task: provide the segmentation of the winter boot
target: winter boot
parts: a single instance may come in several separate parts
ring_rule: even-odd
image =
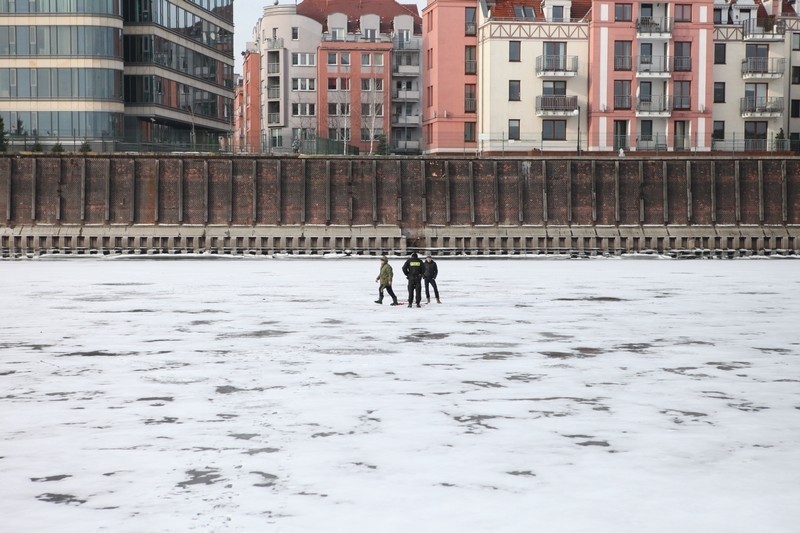
[[[421,307],[420,303],[418,303],[417,302],[416,307],[419,308]]]
[[[427,297],[426,299],[426,303],[430,304],[428,303],[430,303],[430,297]]]
[[[441,302],[440,298],[437,297],[436,300],[437,303],[441,304]]]
[[[377,304],[382,304],[382,299],[379,299],[374,302]]]
[[[398,303],[397,299],[394,299],[393,303],[389,305],[394,306],[395,306],[399,305],[399,301]]]
[[[412,303],[410,302],[409,301],[408,308],[412,308]]]

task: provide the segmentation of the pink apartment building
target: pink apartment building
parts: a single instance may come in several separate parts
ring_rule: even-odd
[[[681,150],[686,149],[711,150],[713,80],[711,71],[714,42],[713,0],[685,0],[676,2],[593,1],[590,35],[589,115],[589,150]]]
[[[425,153],[452,152],[456,151],[475,152],[477,148],[477,86],[478,82],[477,33],[477,10],[480,2],[460,0],[430,0],[423,10],[423,136]]]
[[[260,66],[261,54],[253,51],[247,51],[243,54],[243,73],[235,89],[234,112],[234,133],[233,150],[239,152],[253,152],[258,153],[261,149],[260,135],[261,129],[260,98]]]

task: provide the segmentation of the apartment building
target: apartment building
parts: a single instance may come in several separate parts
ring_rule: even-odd
[[[233,151],[238,152],[261,153],[261,117],[259,101],[261,94],[261,56],[255,49],[252,43],[248,43],[248,49],[241,54],[243,59],[243,75],[236,75],[234,126],[234,138]]]
[[[478,53],[477,38],[479,2],[472,0],[429,0],[422,13],[423,27],[423,67],[422,84],[424,153],[432,154],[453,152],[474,153],[478,150],[478,116],[477,112],[478,92]]]
[[[72,2],[14,1],[0,1],[0,112],[13,149],[29,149],[37,145],[46,150],[59,143],[66,149],[77,148],[87,141],[111,142],[122,137],[125,108],[123,98],[123,75],[124,69],[122,43],[123,29],[121,6],[119,0],[98,0],[94,2]]]
[[[789,139],[800,140],[798,126],[791,123],[791,118],[800,118],[800,103],[796,86],[800,83],[800,72],[792,66],[798,63],[796,55],[800,50],[800,30],[793,7],[787,2],[757,2],[750,0],[733,3],[717,0],[714,4],[715,29],[713,67],[714,78],[713,93],[713,149],[726,151],[779,150],[787,149]]]
[[[388,147],[403,153],[418,151],[421,137],[420,111],[419,95],[420,73],[419,42],[421,33],[421,22],[415,6],[399,4],[393,0],[373,0],[369,2],[353,2],[345,0],[305,0],[298,4],[266,6],[253,34],[254,44],[263,57],[261,99],[264,140],[262,148],[269,151],[286,151],[317,152],[322,150],[319,143],[327,139],[338,142],[343,151],[355,146],[361,153],[377,153],[379,148]]]
[[[580,151],[588,147],[586,131],[588,105],[589,47],[589,13],[592,2],[563,0],[498,0],[491,2],[481,0],[478,16],[478,151],[482,153],[531,153],[554,150]],[[467,85],[465,95],[475,92]]]
[[[35,138],[44,150],[58,143],[68,149],[88,143],[94,150],[217,149],[227,145],[232,125],[233,89],[233,0],[98,0],[94,1],[4,0],[0,2],[0,111],[15,144],[21,139]]]

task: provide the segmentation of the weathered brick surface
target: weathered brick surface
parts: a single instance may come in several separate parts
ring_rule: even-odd
[[[174,225],[289,226],[306,224],[343,226],[399,225],[408,237],[419,236],[425,226],[444,226],[617,225],[664,225],[666,202],[667,225],[764,225],[800,224],[800,158],[731,159],[693,156],[689,159],[539,159],[353,158],[209,158],[165,156],[43,156],[0,157],[0,225]],[[669,198],[664,198],[664,181]]]

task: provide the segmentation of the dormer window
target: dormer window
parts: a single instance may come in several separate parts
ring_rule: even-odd
[[[533,7],[529,6],[523,6],[515,5],[514,8],[515,17],[518,19],[524,19],[533,20],[535,17]]]
[[[331,39],[334,41],[344,41],[344,36],[345,36],[343,28],[332,28],[330,34],[331,32]]]
[[[366,40],[370,42],[374,42],[377,41],[377,30],[373,28],[369,28],[371,29],[365,29],[364,34],[365,41]]]
[[[552,22],[563,22],[564,18],[564,6],[553,6],[552,11]]]

